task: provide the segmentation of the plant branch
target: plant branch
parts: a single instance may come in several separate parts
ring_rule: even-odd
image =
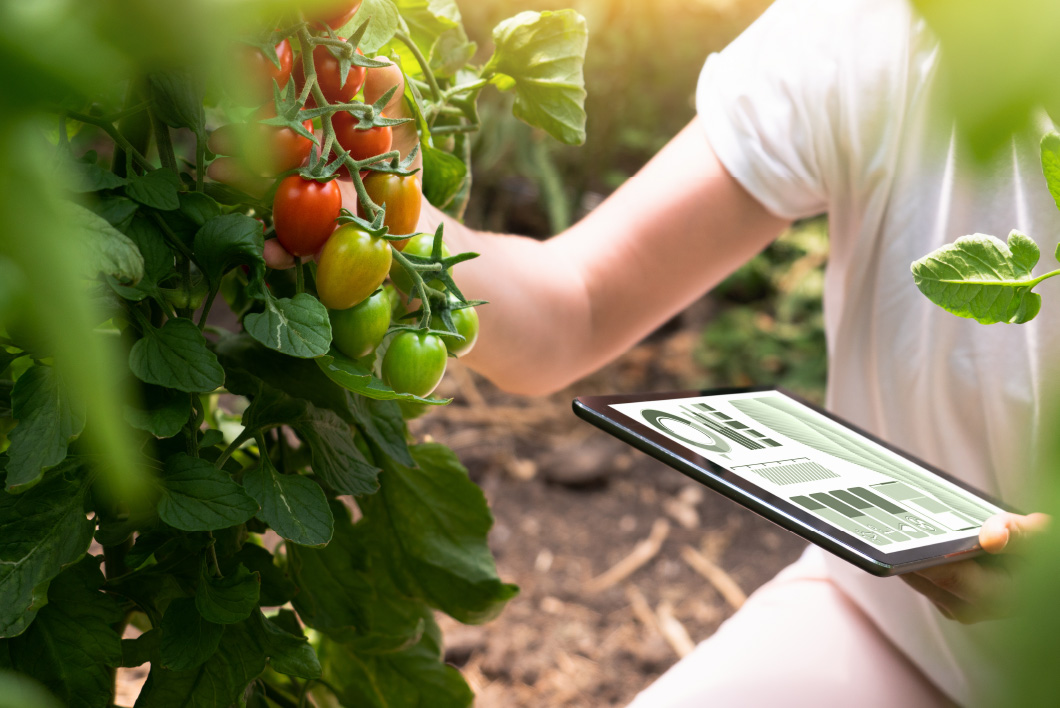
[[[115,127],[112,123],[100,118],[73,111],[67,111],[66,116],[80,122],[101,128],[123,151],[145,171],[152,171],[156,169]]]
[[[394,37],[406,45],[415,57],[423,72],[430,88],[434,102],[440,104],[445,103],[445,98],[437,82],[429,63],[413,40],[407,35],[400,31],[395,33]]]

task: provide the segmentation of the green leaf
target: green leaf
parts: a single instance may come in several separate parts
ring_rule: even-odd
[[[379,51],[393,36],[399,27],[400,20],[398,12],[392,0],[364,0],[354,17],[337,34],[346,38],[366,20],[371,19],[359,45],[362,52],[367,56],[371,56]]]
[[[26,490],[41,480],[45,470],[58,464],[66,458],[69,443],[76,439],[85,427],[85,403],[74,399],[58,370],[50,366],[33,365],[15,383],[11,393],[12,412],[18,423],[8,435],[10,440],[9,459],[6,468],[6,490],[15,493]]]
[[[292,425],[304,417],[310,403],[302,399],[295,398],[263,382],[258,379],[256,393],[247,395],[252,399],[249,407],[244,411],[242,421],[245,428],[256,429],[281,425]],[[234,378],[239,379],[237,374]]]
[[[383,556],[390,564],[395,577],[408,594],[421,598],[463,623],[482,623],[496,616],[518,591],[517,587],[500,581],[486,539],[493,520],[482,491],[469,478],[452,451],[442,445],[426,444],[410,448],[418,468],[403,467],[384,457],[380,493],[359,501],[374,537],[389,545]]]
[[[225,626],[218,649],[211,659],[190,670],[184,671],[165,670],[155,663],[135,705],[139,708],[179,706],[183,708],[215,708],[219,706],[242,705],[242,698],[247,685],[265,670],[266,659],[259,632],[250,626],[253,619],[243,623]]]
[[[332,541],[324,549],[287,544],[288,567],[299,590],[291,602],[305,625],[344,640],[394,634],[403,635],[402,643],[412,636],[416,641],[422,632],[421,613],[422,604],[401,594],[391,583],[385,566],[373,567],[368,551],[376,541],[368,535],[362,522],[355,526],[351,523],[349,511],[339,502],[334,500],[329,503],[335,519],[335,529]]]
[[[91,205],[92,210],[117,229],[124,231],[139,208],[138,204],[125,197],[114,195],[98,196],[98,200]]]
[[[174,270],[174,255],[167,244],[161,231],[154,221],[141,213],[134,216],[127,228],[126,234],[136,245],[144,261],[144,279],[155,285],[173,274]]]
[[[367,367],[343,354],[332,347],[326,354],[315,359],[316,363],[327,377],[340,386],[348,390],[376,400],[397,400],[412,401],[435,405],[445,405],[452,399],[437,399],[420,397],[412,394],[396,392],[376,377]]]
[[[1033,240],[1015,230],[1009,236],[1007,245],[993,236],[978,234],[962,237],[914,262],[911,267],[915,284],[933,303],[958,316],[974,319],[983,324],[1027,322],[1036,316],[1041,306],[1041,296],[1031,291],[1045,276],[1036,279],[1031,273],[1041,254]]]
[[[254,265],[264,265],[263,250],[263,234],[261,224],[254,219],[243,214],[234,213],[214,217],[205,222],[194,237],[193,250],[204,273],[214,287],[218,286],[224,274],[230,269],[239,264]]]
[[[310,546],[323,546],[332,539],[334,520],[323,491],[313,480],[296,474],[290,475],[279,474],[267,456],[263,455],[259,465],[247,473],[244,478],[244,487],[262,508],[257,517],[269,524],[270,528],[282,537],[295,543]]]
[[[162,480],[162,496],[158,505],[159,517],[170,526],[187,531],[211,531],[244,523],[257,513],[258,505],[239,484],[232,480],[230,476],[205,460],[179,453],[166,460],[166,473]]]
[[[244,320],[244,327],[249,334],[267,347],[292,357],[303,358],[314,358],[327,353],[330,346],[332,335],[327,309],[318,299],[306,293],[300,293],[291,298],[276,299],[271,297],[267,298],[265,312],[248,314]]]
[[[236,570],[222,578],[216,578],[209,574],[204,564],[199,580],[195,598],[195,605],[202,617],[207,621],[222,624],[232,624],[247,619],[258,605],[260,589],[260,577],[241,564],[237,566]]]
[[[457,157],[440,149],[420,144],[423,152],[423,193],[430,203],[439,208],[445,208],[459,191],[467,177],[467,166]]]
[[[195,668],[215,654],[224,631],[223,625],[206,620],[197,609],[195,599],[187,598],[178,598],[171,602],[162,619],[161,626],[160,651],[162,666],[173,671],[181,671]]]
[[[476,45],[468,40],[456,0],[397,0],[398,9],[408,28],[411,39],[420,47],[429,58],[432,70],[436,76],[449,77],[466,64],[474,54]]]
[[[307,679],[320,678],[322,673],[320,663],[314,650],[300,630],[295,635],[283,629],[278,622],[283,622],[294,627],[298,627],[298,620],[290,610],[281,610],[274,621],[265,617],[259,612],[254,616],[259,620],[266,654],[269,658],[269,664],[274,670],[284,674]]]
[[[1041,162],[1048,189],[1056,205],[1060,209],[1060,135],[1056,132],[1051,132],[1043,136],[1040,145]]]
[[[253,543],[246,543],[232,558],[232,562],[243,564],[251,571],[259,575],[260,581],[260,594],[259,601],[262,606],[280,606],[291,600],[298,590],[286,572],[275,564],[273,556],[265,549]]]
[[[143,337],[134,344],[129,354],[129,365],[131,370],[141,381],[190,393],[210,392],[224,384],[225,373],[215,354],[208,349],[206,340],[199,328],[191,320],[184,318],[169,319],[160,329],[143,323]]]
[[[64,164],[66,186],[72,191],[78,193],[85,193],[121,187],[126,183],[125,179],[93,162],[86,162],[79,160],[72,160]]]
[[[585,96],[583,66],[588,34],[584,18],[571,9],[555,12],[522,12],[498,24],[493,33],[495,52],[483,71],[483,75],[500,74],[493,81],[503,90],[514,88],[516,96],[513,112],[520,119],[533,126],[542,128],[558,140],[570,145],[581,145],[585,140]]]
[[[399,464],[407,466],[415,466],[415,462],[410,454],[407,441],[407,429],[398,404],[390,401],[375,401],[365,398],[355,398],[353,412],[357,422],[371,443]]]
[[[137,283],[144,275],[144,261],[133,241],[112,226],[106,219],[79,205],[63,202],[63,209],[67,212],[64,216],[66,223],[77,224],[79,228],[70,236],[72,242],[77,244],[80,271],[87,277],[93,277],[100,273],[112,276],[123,282]]]
[[[129,177],[125,190],[126,196],[144,205],[164,211],[170,211],[180,208],[179,191],[182,186],[181,180],[175,173],[168,169],[157,169],[142,176],[136,175]]]
[[[23,635],[0,644],[0,665],[26,674],[39,681],[71,708],[105,708],[111,704],[113,685],[112,668],[122,664],[121,637],[112,627],[123,619],[123,609],[116,599],[99,591],[105,579],[99,569],[101,558],[88,556],[56,577],[48,590],[49,604],[40,611],[36,620]]]
[[[164,123],[173,128],[187,128],[204,140],[205,136],[205,117],[203,105],[203,89],[188,71],[168,71],[154,73],[149,76],[149,82],[154,103],[153,110]]]
[[[84,509],[85,486],[77,467],[67,466],[59,473],[50,476],[31,490],[18,496],[0,492],[0,569],[0,637],[13,637],[24,631],[47,601],[49,583],[63,568],[79,559],[87,550],[91,542],[94,523],[87,519]]]
[[[133,639],[122,639],[122,667],[129,668],[136,667],[151,661],[151,657],[159,651],[160,633],[159,629],[152,629]]]
[[[144,407],[134,407],[128,404],[124,408],[124,418],[127,423],[136,429],[148,432],[160,438],[169,438],[180,432],[191,416],[191,402],[188,394],[171,389],[148,385],[144,387]]]
[[[312,452],[312,470],[329,487],[340,494],[361,495],[374,494],[378,489],[377,477],[379,469],[367,463],[354,442],[354,434],[350,426],[332,411],[313,407],[307,413],[306,417],[294,425]]]
[[[344,389],[337,387],[323,374],[314,361],[289,357],[264,347],[247,334],[224,335],[217,343],[216,350],[226,369],[226,388],[233,393],[252,397],[258,394],[262,381],[294,398],[306,399],[318,407],[332,410],[349,423],[353,421],[350,405],[351,396]]]
[[[320,656],[325,673],[343,705],[377,708],[392,708],[396,706],[430,706],[434,708],[466,708],[473,703],[474,695],[457,669],[443,662],[440,637],[436,624],[431,619],[429,629],[418,644],[398,652],[366,656],[358,652],[352,646],[325,638],[321,641]]]
[[[182,192],[180,196],[180,214],[198,227],[202,227],[210,220],[221,215],[221,209],[218,203],[206,194],[199,192]]]

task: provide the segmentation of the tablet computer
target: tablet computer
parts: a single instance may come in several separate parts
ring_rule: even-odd
[[[1010,508],[987,495],[784,390],[766,387],[644,394],[577,397],[572,405],[578,416],[778,524],[876,576],[889,576],[981,554],[977,535],[985,518]]]

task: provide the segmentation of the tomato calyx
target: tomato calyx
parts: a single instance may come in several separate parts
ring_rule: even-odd
[[[440,223],[433,237],[431,253],[428,257],[393,249],[393,262],[400,265],[411,280],[410,297],[421,301],[419,329],[428,329],[433,310],[432,301],[444,300],[449,293],[462,303],[467,302],[467,298],[461,292],[452,277],[450,269],[455,265],[478,257],[478,253],[466,252],[447,256],[447,251],[443,251],[443,225]],[[429,285],[428,281],[440,283],[445,292]],[[428,234],[413,235],[414,239],[429,236]]]
[[[395,157],[389,160],[376,162],[365,166],[365,171],[393,174],[405,177],[414,175],[421,171],[421,168],[411,168],[419,152],[419,144],[415,144],[412,148],[409,153],[403,160],[398,157]]]
[[[276,48],[291,36],[296,33],[301,25],[296,25],[288,28],[276,29],[251,39],[247,38],[241,39],[240,43],[260,51],[271,64],[279,71],[284,68]]]

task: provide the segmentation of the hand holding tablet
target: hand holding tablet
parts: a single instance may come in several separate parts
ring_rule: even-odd
[[[1006,509],[1001,503],[819,409],[775,388],[654,394],[581,397],[574,401],[574,411],[581,417],[782,526],[875,575],[894,575],[966,558],[981,553],[977,537],[984,520]]]

